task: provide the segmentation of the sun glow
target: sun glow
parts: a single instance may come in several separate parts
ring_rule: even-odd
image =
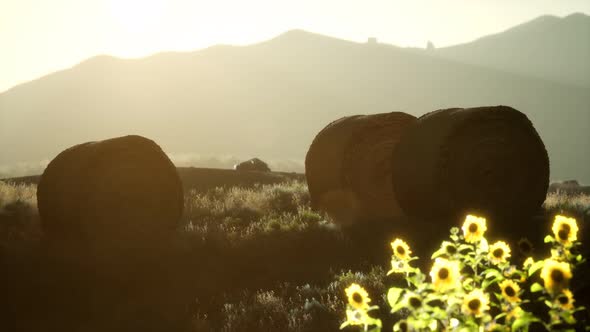
[[[110,10],[111,14],[119,25],[128,33],[135,34],[147,33],[158,27],[163,20],[166,9],[166,0],[110,0]]]

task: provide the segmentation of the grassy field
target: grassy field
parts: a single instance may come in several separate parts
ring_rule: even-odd
[[[185,197],[185,211],[175,238],[166,243],[154,244],[161,251],[133,261],[113,261],[106,265],[94,265],[83,256],[77,257],[75,252],[67,259],[52,252],[42,232],[36,206],[36,187],[32,185],[11,185],[0,182],[0,330],[7,331],[241,331],[335,331],[343,320],[346,300],[343,290],[352,282],[360,283],[367,289],[382,312],[381,317],[387,317],[387,306],[382,295],[388,287],[400,282],[395,276],[386,276],[390,255],[389,241],[400,234],[420,253],[422,242],[434,241],[438,244],[447,234],[438,233],[412,238],[404,228],[408,219],[381,224],[361,225],[343,229],[334,226],[309,208],[309,197],[305,183],[294,181],[289,183],[257,186],[249,189],[220,188],[203,192],[193,191]],[[589,220],[590,196],[572,196],[549,194],[545,203],[547,216],[557,213],[567,213],[577,217],[583,234],[587,232],[583,227]],[[393,318],[383,323],[389,331]],[[431,263],[426,259],[421,259],[426,267]]]

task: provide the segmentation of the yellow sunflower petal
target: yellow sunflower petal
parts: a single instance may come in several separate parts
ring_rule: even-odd
[[[462,307],[462,311],[467,315],[472,315],[476,317],[482,316],[486,311],[490,309],[489,304],[489,295],[484,293],[481,289],[475,289],[468,294],[464,297]]]
[[[499,241],[489,246],[488,256],[489,260],[494,264],[499,264],[507,261],[507,258],[511,256],[511,250],[507,243],[503,241]]]
[[[570,310],[574,309],[574,305],[575,300],[574,300],[572,292],[568,289],[564,289],[560,294],[555,297],[556,302],[560,308],[566,310]]]
[[[487,229],[486,222],[486,218],[479,217],[472,215],[467,215],[467,216],[462,227],[463,232],[464,236],[466,242],[471,243],[477,243],[482,239],[484,234]]]
[[[519,297],[520,288],[518,284],[513,281],[509,279],[506,279],[498,285],[500,286],[502,293],[503,297],[509,302],[512,303],[520,302],[521,300]]]
[[[556,215],[552,226],[552,230],[554,234],[556,241],[564,245],[568,245],[577,240],[577,236],[578,228],[577,224],[576,219],[567,217],[560,215]]]
[[[367,291],[359,285],[353,282],[349,287],[344,290],[348,298],[348,302],[353,308],[358,309],[364,309],[368,307],[371,300],[368,295]]]
[[[572,277],[571,269],[569,264],[565,262],[561,262],[550,259],[546,259],[544,262],[543,267],[539,276],[543,279],[546,290],[551,294],[557,294],[562,290],[567,288],[569,281]]]
[[[460,286],[459,277],[460,279],[460,271],[459,262],[455,261],[451,261],[441,258],[436,258],[435,262],[430,272],[431,279],[435,290],[443,292],[447,290],[456,288],[456,287]]]
[[[393,250],[395,256],[399,258],[400,259],[405,260],[409,259],[412,252],[408,244],[402,240],[398,238],[395,239],[395,240],[391,242],[391,246]]]

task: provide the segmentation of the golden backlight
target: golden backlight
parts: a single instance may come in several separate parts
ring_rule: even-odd
[[[149,32],[157,28],[164,19],[166,8],[166,0],[110,0],[110,13],[116,21],[126,32],[135,34]]]

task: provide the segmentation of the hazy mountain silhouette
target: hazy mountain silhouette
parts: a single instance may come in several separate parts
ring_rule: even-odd
[[[239,47],[221,45],[194,52],[157,54],[143,59],[126,60],[105,56],[94,57],[74,67],[16,87],[0,95],[0,165],[51,158],[65,148],[81,142],[134,133],[155,139],[166,152],[258,156],[264,160],[286,158],[302,159],[316,133],[334,119],[351,114],[402,111],[418,115],[440,108],[506,104],[516,108],[529,115],[547,145],[551,160],[552,179],[575,178],[583,182],[590,182],[590,156],[587,152],[590,135],[590,89],[452,61],[389,45],[356,43],[296,30],[259,44]]]
[[[510,72],[518,73],[556,81],[590,87],[590,16],[579,13],[562,18],[551,16],[543,16],[529,22],[517,26],[501,33],[484,37],[470,43],[437,49],[430,53],[446,58],[472,64],[482,65]]]

